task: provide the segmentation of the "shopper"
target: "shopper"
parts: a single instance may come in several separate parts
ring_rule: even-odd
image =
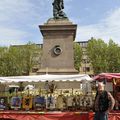
[[[109,91],[108,93],[105,89],[105,85],[101,82],[99,82],[98,85],[98,87],[95,99],[94,105],[94,109],[95,113],[94,120],[108,120],[108,115],[109,111],[113,109],[115,102],[115,101],[113,97]]]

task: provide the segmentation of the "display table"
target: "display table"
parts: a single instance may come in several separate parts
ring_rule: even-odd
[[[113,111],[109,113],[108,120],[120,120],[120,111]],[[89,115],[88,120],[93,120],[94,114],[93,112],[89,112],[89,113],[88,117]]]
[[[0,120],[93,120],[94,113],[92,112],[31,112],[27,111],[29,112],[17,111],[0,111]],[[116,111],[117,112],[113,112],[109,114],[109,120],[120,120],[120,112]]]
[[[8,119],[15,120],[88,120],[88,112],[83,112],[85,113],[81,112],[82,113],[78,112],[27,112],[17,111],[19,112],[15,111],[17,112],[13,111],[15,112],[11,111],[7,111],[5,112],[1,111],[0,114],[0,120],[4,120],[5,119],[10,120]]]

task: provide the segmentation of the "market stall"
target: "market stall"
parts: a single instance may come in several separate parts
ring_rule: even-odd
[[[93,120],[94,114],[95,113],[90,110],[91,96],[94,100],[94,95],[92,94],[92,90],[91,83],[95,82],[87,75],[53,75],[45,74],[47,75],[26,76],[3,77],[0,77],[1,82],[1,86],[5,88],[8,87],[9,85],[9,88],[14,88],[12,92],[12,89],[10,94],[6,93],[1,95],[0,98],[0,110],[1,108],[0,115],[0,119],[3,120],[32,120],[39,120],[43,119],[50,120],[62,120],[66,119],[71,120]],[[109,115],[109,120],[116,120],[120,119],[120,114],[119,110],[115,111],[111,111]],[[116,85],[118,79],[112,79],[108,79],[107,81],[112,83],[112,84]],[[96,76],[94,80],[97,81],[103,81],[107,79],[103,77],[101,79],[97,79],[100,77]],[[26,83],[23,90],[20,83]],[[50,90],[50,85],[54,85],[51,87],[55,89]],[[8,92],[5,90],[0,89],[0,91],[4,92]],[[19,86],[20,87],[21,87],[20,91],[18,91]],[[117,78],[118,78],[118,73],[116,77]],[[71,102],[71,97],[73,101]],[[37,91],[36,93],[36,89],[37,87]],[[110,78],[111,74],[109,77]]]
[[[81,119],[85,120],[88,119],[88,112],[84,112],[88,109],[89,111],[92,104],[93,97],[92,95],[91,86],[92,78],[88,77],[90,76],[85,74],[69,75],[54,75],[47,74],[43,75],[23,76],[22,76],[0,77],[1,85],[1,87],[4,87],[3,91],[1,88],[0,105],[0,110],[1,110],[0,114],[0,118],[3,119],[3,118],[10,119],[15,119],[20,120],[21,118],[24,120],[30,120],[30,119],[34,120],[37,118],[38,120],[41,119],[49,119],[47,120],[56,119],[54,120],[69,118],[70,120],[77,119],[75,120]],[[76,113],[76,111],[81,111],[81,113],[79,112]]]
[[[93,78],[96,82],[96,84],[99,80],[99,82],[103,82],[107,85],[105,85],[105,89],[110,92],[111,92],[114,97],[116,101],[115,108],[113,109],[120,110],[120,73],[102,73],[100,74],[99,74]]]
[[[0,98],[1,103],[3,101],[8,105],[4,106],[3,104],[0,109],[11,110],[36,110],[61,111],[71,111],[82,110],[84,111],[91,108],[93,99],[91,86],[92,78],[88,77],[90,76],[85,74],[69,75],[54,75],[47,74],[43,75],[23,76],[22,76],[0,77],[1,85],[1,86],[5,85],[5,89],[1,91],[2,94]],[[24,85],[24,89],[22,88]]]

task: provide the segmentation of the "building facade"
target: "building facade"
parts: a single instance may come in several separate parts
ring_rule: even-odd
[[[81,65],[79,70],[81,75],[82,74],[94,75],[93,71],[92,66],[88,57],[87,52],[87,46],[89,41],[77,41],[77,42],[80,46],[82,49],[82,54],[83,52],[82,56],[82,60]],[[36,64],[32,69],[31,74],[36,74],[37,71],[40,67],[41,61],[39,56],[37,56],[33,59],[36,59],[34,60],[39,62],[36,62],[40,64]],[[36,44],[38,47],[42,49],[43,48],[43,44]],[[22,45],[17,45],[19,46],[15,45],[15,46],[13,44],[13,47],[20,47]]]
[[[80,73],[82,74],[86,74],[93,75],[94,74],[93,71],[92,66],[88,57],[87,52],[87,46],[89,41],[78,41],[77,43],[81,46],[83,55],[82,56],[82,60],[80,68]]]

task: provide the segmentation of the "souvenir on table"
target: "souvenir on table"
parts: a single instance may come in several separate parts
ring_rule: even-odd
[[[23,99],[23,109],[28,110],[32,109],[32,96],[24,96]]]
[[[45,97],[43,96],[36,96],[34,99],[34,106],[35,110],[43,110],[45,107]]]
[[[8,101],[7,97],[0,97],[0,110],[6,110],[7,108]]]
[[[50,93],[53,93],[55,90],[57,86],[55,85],[54,80],[50,83],[49,87]]]
[[[80,100],[80,106],[83,106],[81,107],[85,106],[86,103],[85,102],[86,98],[85,100],[85,96],[82,96]]]
[[[75,95],[73,98],[73,108],[76,109],[77,109],[78,104],[77,103],[77,97]]]
[[[59,110],[63,110],[65,105],[65,100],[63,99],[65,99],[63,95],[59,95],[56,100],[56,108]]]
[[[55,109],[55,98],[51,96],[48,96],[46,100],[46,108],[51,110],[54,109]]]
[[[68,95],[66,101],[68,110],[72,110],[73,106],[73,96],[71,94],[69,97]]]
[[[80,103],[81,110],[84,110],[82,111],[86,110],[86,97],[85,96],[81,96]]]
[[[80,95],[77,95],[76,98],[76,102],[77,108],[80,108]]]
[[[49,83],[50,82],[46,81],[44,87],[45,90],[47,94],[50,92],[49,89],[50,85],[49,87]]]
[[[12,97],[11,100],[11,108],[16,110],[21,108],[21,97],[15,96],[17,97]]]
[[[90,97],[86,97],[86,109],[89,110],[90,110],[92,106],[91,102],[91,98]]]

